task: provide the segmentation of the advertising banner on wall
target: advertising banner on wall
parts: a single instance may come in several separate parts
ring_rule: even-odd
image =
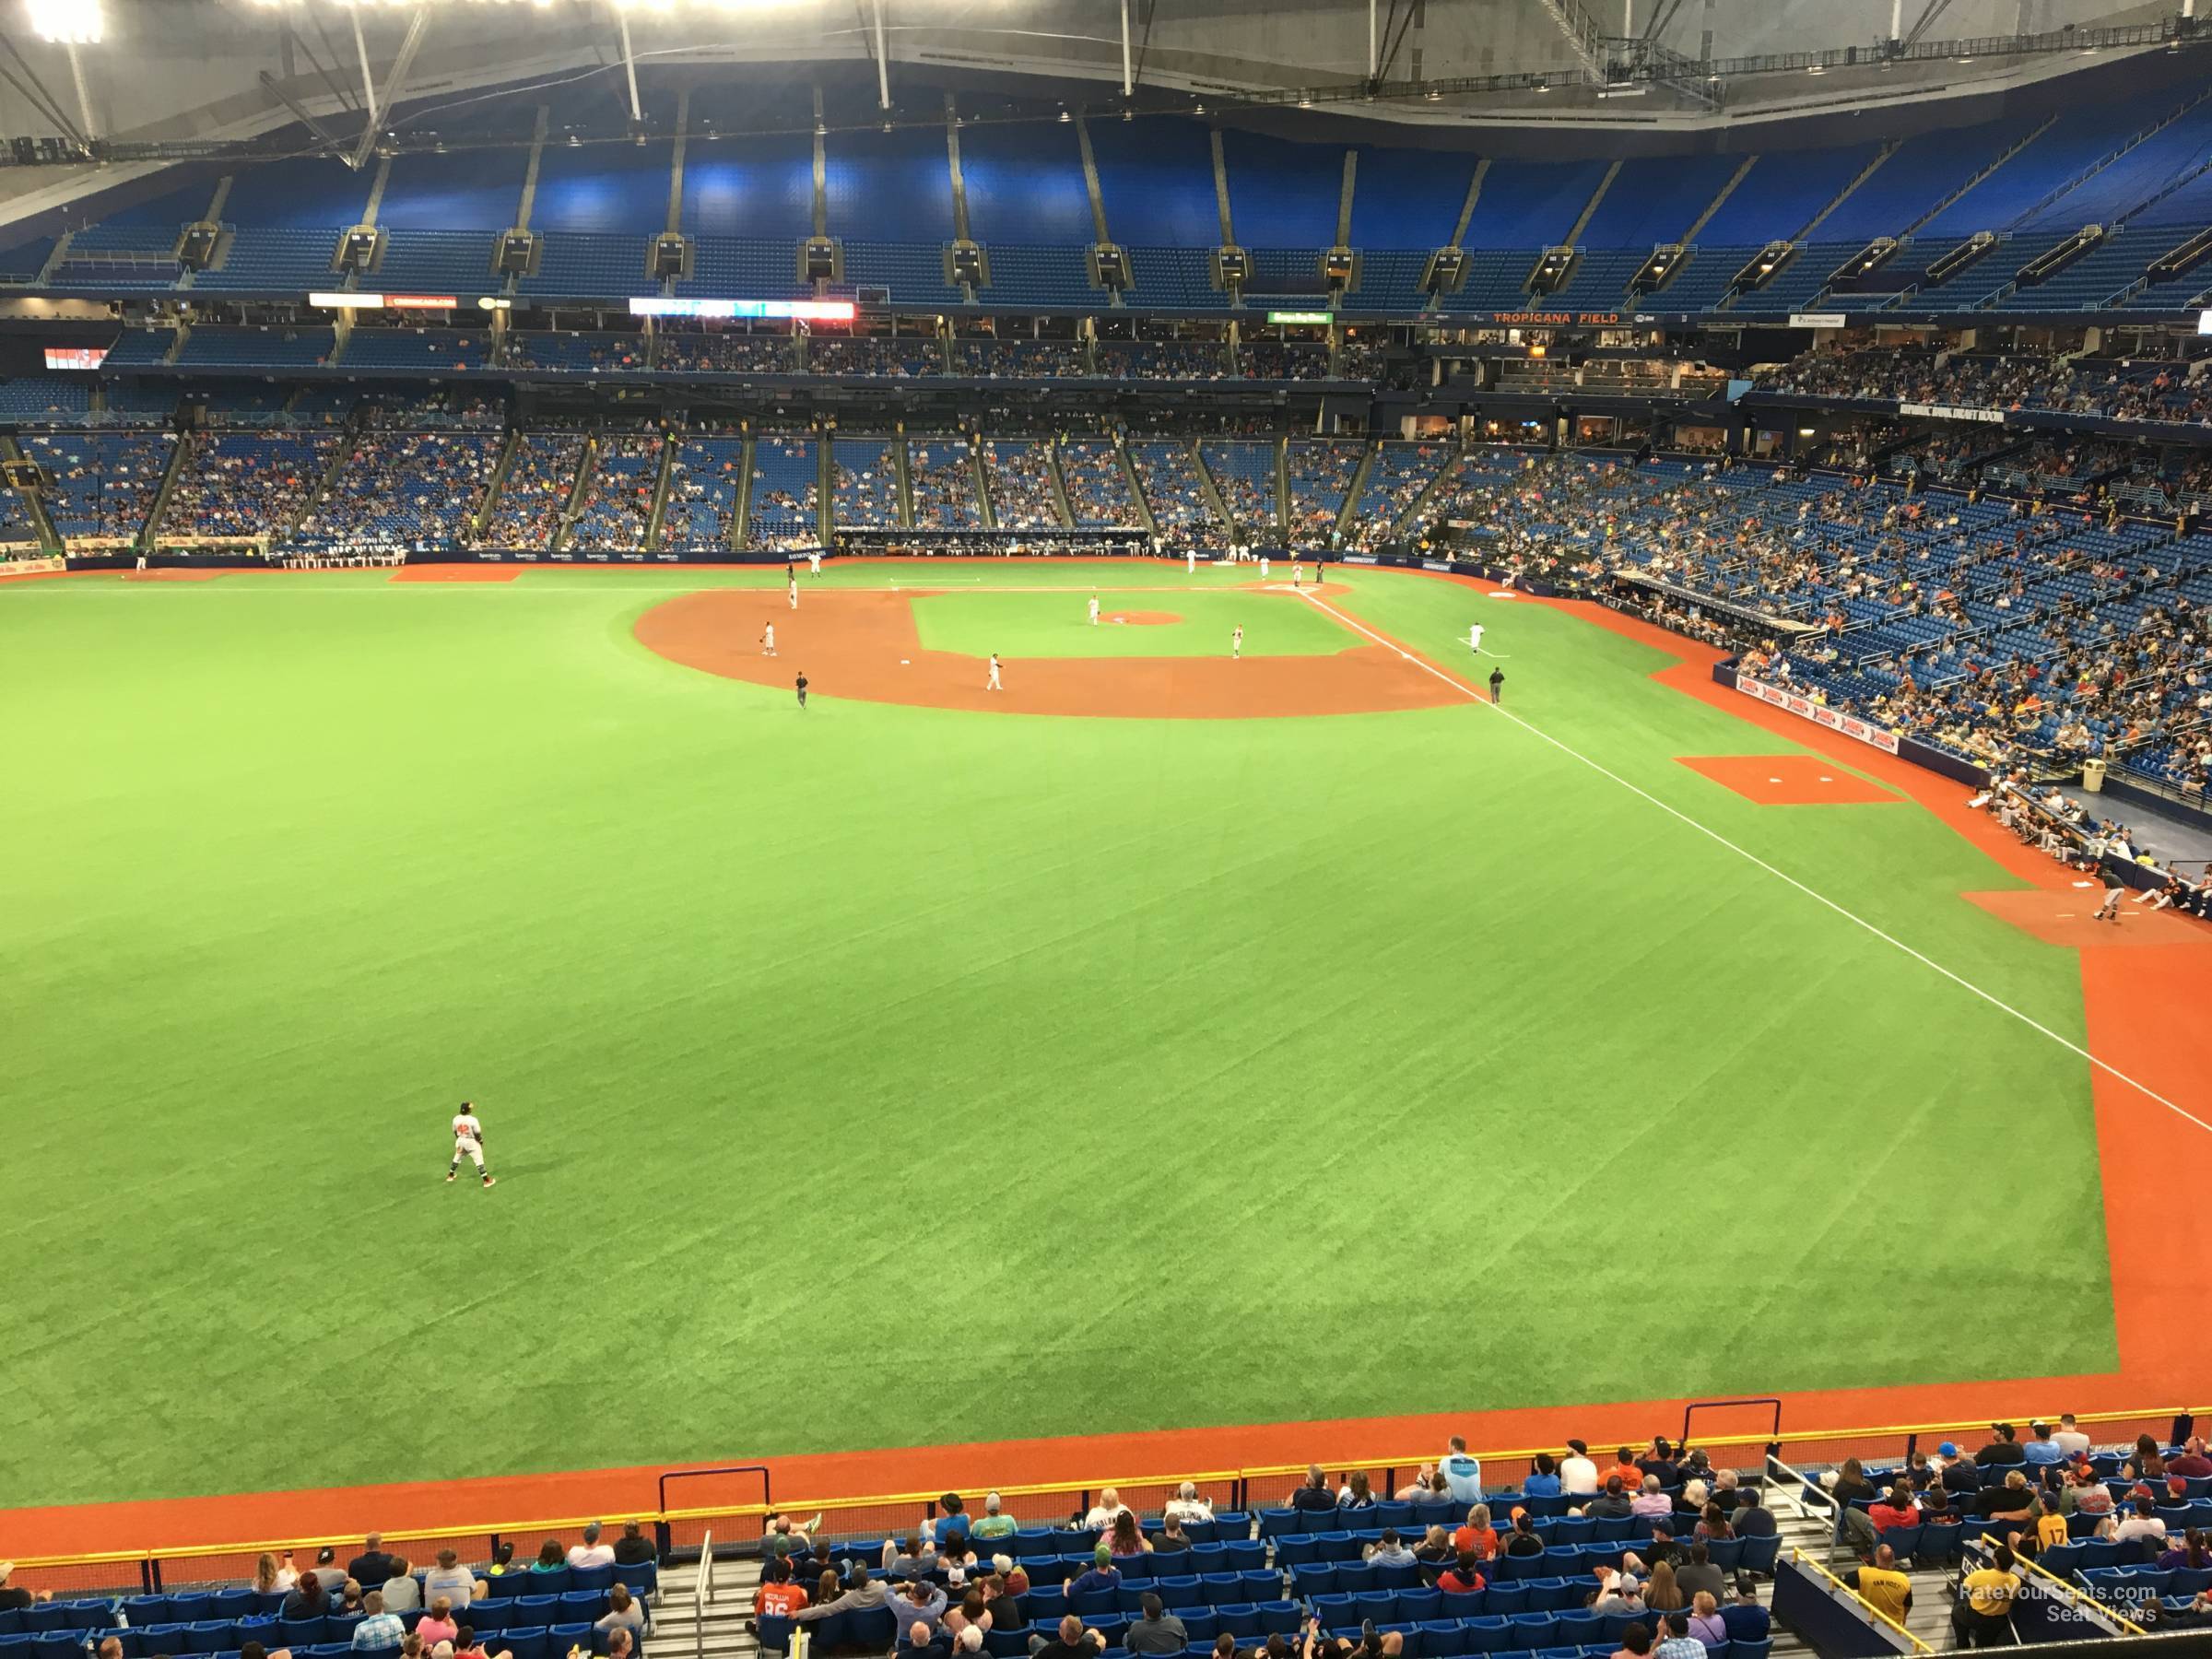
[[[1735,688],[1743,693],[1893,755],[1899,754],[1899,740],[1894,734],[1866,720],[1829,708],[1797,693],[1739,675],[1735,677]]]

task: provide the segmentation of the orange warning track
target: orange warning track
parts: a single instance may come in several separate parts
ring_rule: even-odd
[[[1791,805],[1896,804],[1900,798],[1833,763],[1805,755],[1677,757],[1679,763],[1759,805]]]
[[[1168,625],[1179,622],[1182,619],[1178,614],[1162,611],[1134,611],[1114,613],[1102,618],[1106,623],[1142,626]]]
[[[2207,946],[2206,931],[2198,921],[2169,912],[2155,912],[2130,894],[2120,903],[2118,920],[2100,922],[2092,918],[2105,899],[2106,888],[2100,881],[2070,890],[2044,888],[1967,893],[1962,896],[1982,909],[2051,945],[2067,948],[2106,950],[2116,948]]]
[[[704,672],[789,691],[803,670],[814,697],[1006,713],[1127,718],[1233,719],[1373,712],[1446,706],[1460,700],[1453,689],[1384,647],[1359,643],[1332,655],[1066,659],[1004,659],[1001,692],[988,691],[982,659],[923,649],[910,603],[927,590],[890,594],[848,590],[808,591],[796,610],[775,590],[720,589],[689,593],[648,610],[635,626],[640,641],[665,658]],[[767,627],[773,626],[777,655],[767,655],[761,641]]]

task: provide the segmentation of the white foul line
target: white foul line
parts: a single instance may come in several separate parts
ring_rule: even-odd
[[[2089,1063],[2093,1066],[2210,1134],[2211,1124],[2043,1024],[1715,830],[1512,712],[1483,698],[1479,691],[1309,593],[1306,601],[1358,633],[1394,652],[1409,663],[1653,806]]]

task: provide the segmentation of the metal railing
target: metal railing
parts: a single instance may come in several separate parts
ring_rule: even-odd
[[[704,1659],[706,1614],[713,1599],[712,1581],[714,1563],[712,1535],[710,1529],[702,1535],[697,1576],[693,1593],[693,1607],[695,1659]]]
[[[250,1581],[260,1554],[290,1552],[308,1561],[324,1546],[342,1551],[359,1548],[361,1533],[340,1535],[20,1558],[13,1583],[62,1596],[157,1594],[170,1587]],[[717,1532],[724,1549],[749,1549],[771,1512],[823,1515],[822,1533],[851,1537],[892,1536],[921,1531],[939,1515],[939,1491],[821,1498],[647,1512],[634,1517],[655,1527],[662,1557],[700,1548]],[[1218,1511],[1281,1506],[1306,1477],[1308,1465],[1301,1464],[999,1487],[1001,1513],[1028,1525],[1066,1524],[1111,1487],[1131,1509],[1155,1512],[1187,1481]],[[1924,1442],[1983,1435],[1987,1423],[1956,1421],[1719,1436],[1700,1443],[1716,1466],[1757,1467],[1792,1477],[1798,1471],[1780,1457],[1786,1443],[1795,1465],[1828,1465],[1853,1456],[1871,1463],[1902,1463]],[[384,1528],[384,1547],[414,1559],[429,1560],[441,1547],[453,1547],[465,1562],[488,1560],[502,1541],[534,1550],[534,1540],[579,1532],[596,1516],[573,1516],[398,1531]],[[2166,1444],[2186,1438],[2197,1408],[2165,1407],[2082,1416],[2078,1422],[2106,1442],[2123,1442],[2147,1432]],[[1407,1454],[1325,1464],[1324,1472],[1340,1482],[1360,1472],[1379,1499],[1390,1498],[1435,1455]],[[1558,1445],[1482,1450],[1486,1488],[1511,1490],[1539,1453],[1558,1453]]]

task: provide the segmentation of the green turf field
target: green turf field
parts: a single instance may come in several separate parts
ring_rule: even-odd
[[[0,1214],[0,1428],[15,1503],[316,1485],[1062,1432],[2109,1370],[2114,1360],[2088,1085],[2082,1061],[1489,709],[1241,723],[1046,720],[792,699],[665,664],[630,638],[643,608],[713,577],[544,571],[506,585],[394,586],[381,572],[167,584],[69,580],[0,590],[0,684],[10,731],[0,823],[9,1203]],[[2011,882],[1916,806],[1759,807],[1674,762],[1676,754],[1771,753],[1785,744],[1648,680],[1656,654],[1564,615],[1436,581],[1352,571],[1349,610],[1455,665],[1478,615],[1524,718],[2065,1035],[2081,1035],[2076,961],[1954,898]],[[1066,583],[1051,627],[1073,653],[1094,568],[991,565],[970,582]],[[449,1114],[477,1100],[500,1186],[443,1185]],[[1028,624],[982,594],[940,603],[949,633]],[[2023,1357],[2016,1315],[2026,1299],[2068,1309]],[[1124,598],[1219,624],[1218,593]],[[457,1387],[477,1399],[465,1437],[436,1434]],[[1941,1201],[1943,1224],[1900,1233],[1899,1208]],[[2033,1165],[1994,1158],[2032,1125]],[[879,565],[821,579],[880,585]]]
[[[1101,622],[1094,629],[1087,619],[1088,588],[1077,594],[953,592],[916,600],[914,611],[923,645],[929,649],[987,657],[994,650],[1006,658],[1230,655],[1232,629],[1243,627],[1245,655],[1325,654],[1367,643],[1290,593],[1100,593]],[[1115,611],[1171,615],[1172,623],[1116,624],[1109,619]]]

